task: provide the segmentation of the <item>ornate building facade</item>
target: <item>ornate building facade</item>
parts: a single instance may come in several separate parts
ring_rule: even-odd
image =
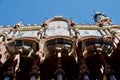
[[[119,61],[120,63],[120,26],[112,23],[112,20],[104,14],[100,12],[96,12],[94,15],[95,24],[77,24],[73,21],[70,19],[59,16],[54,17],[47,20],[40,25],[24,25],[20,23],[16,24],[15,26],[7,27],[1,27],[0,30],[0,80],[119,80],[120,78],[120,66]]]

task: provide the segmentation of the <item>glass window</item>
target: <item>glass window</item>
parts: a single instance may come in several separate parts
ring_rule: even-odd
[[[16,40],[15,42],[15,46],[22,46],[23,42],[22,44],[22,40]]]
[[[24,43],[24,46],[28,46],[32,47],[32,43],[30,42],[24,41],[23,45]]]

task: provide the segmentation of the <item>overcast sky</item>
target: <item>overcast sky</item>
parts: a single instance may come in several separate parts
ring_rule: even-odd
[[[23,24],[40,24],[45,20],[49,18],[51,18],[57,15],[60,15],[64,17],[72,19],[77,23],[90,23],[94,24],[93,15],[94,15],[94,11],[101,11],[105,13],[106,15],[112,19],[113,23],[118,24],[120,24],[120,0],[0,0],[0,25],[6,26],[7,25],[13,25],[20,21],[22,19],[24,20]]]

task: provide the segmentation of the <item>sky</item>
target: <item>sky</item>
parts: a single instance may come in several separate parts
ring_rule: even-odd
[[[61,16],[72,19],[74,21],[79,24],[84,23],[88,24],[89,23],[95,24],[94,20],[93,19],[94,11],[101,11],[107,15],[107,16],[111,18],[114,24],[120,24],[120,0],[0,0],[0,25],[4,26],[9,25],[14,25],[20,21],[23,20],[23,24],[40,24],[46,20],[47,19],[51,18],[55,16]]]

